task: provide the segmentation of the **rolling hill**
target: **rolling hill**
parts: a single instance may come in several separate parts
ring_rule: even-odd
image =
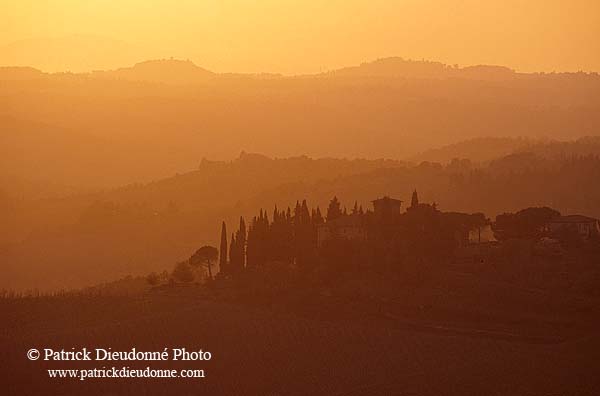
[[[118,188],[60,198],[29,201],[5,201],[5,221],[1,230],[0,260],[5,277],[0,280],[0,288],[29,288],[52,289],[87,285],[129,275],[138,275],[169,268],[175,261],[186,258],[202,244],[216,244],[221,221],[225,220],[231,233],[237,226],[240,215],[250,219],[262,207],[270,214],[276,204],[280,208],[293,207],[297,200],[307,199],[309,206],[320,206],[323,212],[332,196],[337,195],[345,207],[351,208],[356,201],[365,208],[371,208],[371,200],[386,194],[407,201],[415,188],[423,202],[436,202],[442,211],[482,212],[492,218],[505,211],[515,211],[531,206],[550,206],[566,214],[577,213],[600,218],[597,204],[600,194],[596,181],[600,175],[600,159],[596,157],[543,157],[533,153],[517,152],[480,165],[467,161],[452,161],[445,165],[429,162],[413,165],[401,161],[318,159],[303,157],[273,159],[262,155],[242,153],[235,161],[202,161],[198,169],[152,182],[132,184]]]
[[[145,182],[194,169],[203,157],[222,159],[234,158],[243,150],[279,157],[299,156],[349,158],[410,158],[423,151],[468,139],[497,137],[562,140],[596,134],[600,126],[600,77],[594,74],[521,74],[511,79],[460,77],[474,74],[462,67],[457,78],[455,68],[439,64],[388,59],[361,66],[356,71],[307,76],[237,75],[213,73],[186,61],[168,60],[141,62],[132,67],[93,73],[43,73],[30,69],[0,68],[0,137],[4,142],[0,149],[1,157],[11,158],[23,179],[38,179],[36,158],[53,158],[59,161],[45,161],[43,180],[60,185],[111,187],[134,182]],[[28,152],[22,158],[13,158],[24,146]]]

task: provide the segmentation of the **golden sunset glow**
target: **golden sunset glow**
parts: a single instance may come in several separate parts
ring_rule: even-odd
[[[600,0],[0,0],[0,395],[95,395],[325,396],[434,395],[463,396],[599,395],[600,267]]]
[[[72,0],[36,1],[25,0],[0,2],[0,24],[2,28],[0,39],[0,64],[38,67],[47,71],[82,71],[101,68],[113,68],[152,58],[172,57],[192,60],[197,64],[215,71],[309,73],[350,65],[386,56],[400,56],[413,59],[430,59],[452,64],[501,64],[523,71],[600,71],[600,2],[592,0],[478,1],[433,0],[369,1],[348,0],[318,1],[254,1],[238,0],[210,1]],[[91,50],[96,47],[100,53],[83,56]]]

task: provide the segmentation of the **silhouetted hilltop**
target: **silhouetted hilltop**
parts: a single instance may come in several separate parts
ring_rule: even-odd
[[[216,74],[198,66],[188,60],[163,59],[159,60],[151,60],[138,63],[131,67],[117,69],[113,71],[95,71],[90,75],[97,78],[104,78],[165,83],[176,84],[191,84],[204,82],[216,76]]]
[[[11,66],[7,67],[0,67],[0,80],[8,81],[19,80],[30,80],[35,79],[42,78],[47,75],[40,70],[30,67],[26,67]]]
[[[408,166],[407,162],[390,160],[379,160],[319,158],[315,159],[304,156],[284,158],[271,158],[261,154],[242,152],[237,159],[230,161],[212,161],[203,159],[197,170],[180,174],[149,183],[131,185],[111,190],[96,196],[97,199],[126,203],[144,202],[158,210],[167,206],[169,202],[176,202],[179,209],[196,210],[200,205],[203,209],[220,210],[247,201],[256,195],[276,188],[298,184],[309,185],[318,181],[341,178],[354,174],[366,173],[378,169],[387,169]]]
[[[472,66],[461,68],[457,65],[452,66],[444,64],[440,62],[421,60],[423,61],[406,60],[400,57],[390,57],[364,63],[358,66],[348,67],[332,71],[326,74],[337,76],[358,77],[390,77],[413,78],[435,79],[454,78],[462,78],[486,80],[502,80],[515,78],[516,74],[514,70],[501,66],[490,66],[484,65]]]
[[[477,163],[502,160],[506,157],[515,158],[527,154],[530,158],[547,159],[555,159],[593,155],[600,156],[600,136],[588,136],[568,141],[564,141],[545,139],[536,139],[521,137],[512,138],[508,137],[495,137],[475,138],[433,149],[428,150],[408,159],[415,161],[428,161],[446,163],[454,159],[468,159],[473,162]]]
[[[562,142],[560,141],[548,141],[533,143],[527,146],[521,147],[510,154],[493,160],[489,164],[489,169],[494,172],[499,173],[532,172],[555,172],[571,162],[576,163],[595,163],[600,157],[600,136],[585,137],[571,141]]]
[[[489,81],[531,80],[542,79],[557,81],[567,79],[584,79],[587,83],[591,79],[598,79],[598,74],[581,72],[575,73],[570,72],[560,73],[520,73],[506,66],[494,65],[474,65],[468,66],[450,65],[435,61],[423,60],[412,60],[399,57],[389,57],[362,63],[358,65],[334,69],[324,73],[304,75],[301,77],[347,77],[362,78],[367,77],[417,79],[459,79]],[[153,59],[136,63],[132,66],[110,69],[95,68],[91,71],[59,71],[43,72],[47,76],[59,76],[64,73],[75,74],[82,77],[109,78],[139,81],[158,82],[178,84],[204,82],[212,77],[220,77],[224,79],[248,78],[267,79],[294,78],[299,76],[288,76],[277,73],[234,73],[224,72],[216,73],[203,68],[188,60],[170,58],[168,59]],[[14,68],[30,68],[23,62],[12,62],[10,56],[0,60],[4,65],[0,70]],[[5,76],[0,72],[0,79],[11,79],[9,73]],[[98,44],[101,48],[110,45],[97,38],[103,43]]]
[[[334,73],[300,78],[269,76],[214,74],[187,61],[160,60],[139,63],[133,67],[104,72],[81,74],[44,74],[28,69],[6,69],[1,73],[0,104],[3,117],[10,118],[1,131],[9,137],[0,145],[0,157],[15,159],[11,167],[22,169],[22,176],[29,179],[46,178],[48,182],[64,185],[95,185],[112,187],[134,182],[154,180],[193,168],[202,157],[230,159],[243,150],[285,157],[304,155],[315,157],[409,158],[425,150],[477,137],[511,137],[567,139],[596,134],[600,125],[600,78],[594,74],[536,75],[532,77],[493,81],[467,78],[375,78],[351,77],[337,78]],[[434,62],[414,63],[401,60],[382,60],[364,67],[386,70],[400,65],[408,70],[429,70],[427,75],[454,73],[454,68]],[[480,159],[488,159],[509,153],[489,143],[490,151]],[[478,73],[479,68],[463,68],[461,73]],[[90,143],[101,139],[100,147]]]
[[[506,80],[515,78],[519,76],[514,70],[504,66],[484,65],[478,65],[474,66],[469,66],[458,69],[458,77],[477,79],[486,80]]]
[[[552,140],[539,142],[519,151],[527,151],[544,158],[551,159],[569,158],[573,157],[592,156],[600,156],[600,136],[586,136],[570,141],[556,141]]]
[[[534,144],[535,140],[526,138],[492,137],[482,137],[465,140],[438,148],[430,149],[410,158],[412,161],[431,161],[435,162],[446,163],[456,158],[461,158],[468,159],[474,162],[483,162],[488,161],[510,154]]]

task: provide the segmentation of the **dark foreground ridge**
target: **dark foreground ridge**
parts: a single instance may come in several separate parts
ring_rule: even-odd
[[[592,395],[600,384],[594,368],[600,351],[596,338],[589,336],[560,343],[531,343],[452,331],[433,331],[396,322],[396,318],[378,318],[373,315],[346,317],[342,314],[322,318],[314,311],[310,316],[245,304],[235,304],[211,300],[196,287],[177,287],[135,298],[97,297],[53,297],[1,301],[1,309],[7,325],[0,338],[2,349],[4,388],[8,395],[25,394],[88,394],[92,395],[141,393],[146,394],[182,394],[254,395],[265,394],[296,395],[378,395],[382,394],[451,395],[509,394],[514,395],[545,394]],[[212,351],[212,361],[197,365],[207,372],[203,380],[162,380],[48,379],[45,368],[57,368],[56,362],[27,361],[24,354],[29,348],[110,347],[114,350],[128,350],[133,346],[141,350],[163,350],[165,341],[171,347],[203,348]],[[61,368],[82,368],[77,362],[61,362]],[[145,367],[148,362],[126,362],[129,367]],[[573,369],[578,373],[578,381],[571,380]],[[168,368],[180,368],[169,361]]]

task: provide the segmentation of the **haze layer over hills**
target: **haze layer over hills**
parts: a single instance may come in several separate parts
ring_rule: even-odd
[[[187,258],[200,244],[216,244],[221,221],[225,220],[231,231],[237,227],[240,215],[248,218],[262,207],[270,217],[276,204],[280,209],[294,206],[297,200],[307,199],[311,206],[320,206],[323,211],[332,197],[336,195],[349,210],[355,203],[371,209],[371,200],[386,194],[408,202],[413,189],[417,189],[422,202],[434,202],[444,211],[482,212],[492,219],[498,214],[531,206],[550,206],[564,213],[575,213],[599,217],[597,204],[600,194],[597,181],[600,177],[600,141],[596,138],[586,138],[571,142],[528,142],[525,150],[522,138],[513,142],[516,149],[507,155],[480,161],[455,159],[444,165],[434,162],[411,163],[387,160],[353,160],[296,158],[274,159],[256,154],[243,154],[234,161],[203,161],[197,170],[145,184],[140,183],[94,193],[74,195],[66,198],[29,201],[15,200],[5,196],[2,202],[2,218],[0,258],[5,276],[0,288],[19,289],[31,288],[50,289],[84,286],[132,274],[138,275],[171,267],[175,261]],[[461,147],[480,146],[482,152],[496,144],[494,139],[461,143],[436,152],[441,153]]]
[[[479,137],[514,137],[568,139],[596,134],[600,125],[600,77],[596,74],[523,74],[501,67],[480,66],[459,68],[435,62],[407,61],[397,58],[389,58],[322,74],[292,77],[268,75],[218,74],[199,67],[188,61],[167,60],[143,62],[130,67],[84,74],[57,73],[49,74],[29,68],[0,68],[1,176],[5,179],[85,188],[115,186],[165,177],[197,167],[202,158],[221,159],[235,158],[242,150],[280,157],[306,155],[318,157],[375,158],[408,158],[428,149]]]
[[[204,243],[214,243],[223,218],[233,228],[241,215],[252,215],[261,207],[272,212],[274,206],[288,207],[303,199],[323,208],[335,194],[349,208],[357,201],[367,209],[374,198],[387,194],[406,201],[416,187],[425,202],[437,202],[442,210],[481,211],[491,218],[500,212],[545,204],[565,212],[598,216],[598,159],[600,148],[597,138],[571,139],[598,133],[600,122],[600,77],[596,74],[521,74],[502,67],[458,67],[390,58],[317,75],[289,77],[269,74],[250,75],[213,73],[188,61],[168,60],[143,62],[129,67],[86,74],[46,73],[30,68],[0,68],[0,212],[4,220],[0,232],[0,257],[6,277],[0,287],[52,289],[87,285],[121,276],[165,269]]]

